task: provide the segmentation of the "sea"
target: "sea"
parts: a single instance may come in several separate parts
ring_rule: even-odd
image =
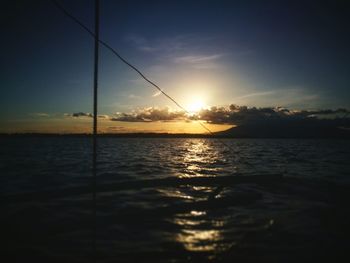
[[[350,232],[350,140],[326,139],[226,139],[204,138],[132,138],[104,137],[98,138],[96,176],[92,172],[92,139],[88,137],[48,136],[7,136],[0,138],[0,180],[1,206],[0,221],[2,262],[197,262],[349,262]]]

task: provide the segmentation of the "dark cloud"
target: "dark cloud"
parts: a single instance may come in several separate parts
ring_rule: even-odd
[[[72,117],[92,117],[94,116],[90,113],[79,112],[71,114]]]
[[[269,107],[261,108],[233,105],[223,107],[213,107],[201,110],[197,115],[189,115],[182,111],[172,111],[167,108],[160,109],[158,108],[146,108],[130,113],[117,113],[111,120],[117,121],[136,122],[168,121],[183,120],[181,121],[202,120],[214,124],[232,124],[237,126],[217,134],[220,135],[237,137],[288,138],[296,138],[300,137],[307,138],[334,137],[340,138],[349,136],[350,118],[350,111],[346,109],[338,109],[334,110],[330,109],[322,110],[293,110],[281,107]]]
[[[236,137],[269,138],[322,138],[327,137],[338,138],[350,136],[346,129],[350,126],[350,122],[349,111],[345,109],[329,110],[291,110],[279,107],[273,108],[260,108],[231,105],[228,107],[214,107],[200,112],[200,118],[210,123],[222,124],[225,123],[234,124],[238,126],[220,133],[220,134]]]
[[[233,105],[223,107],[212,107],[208,109],[204,109],[195,115],[189,115],[183,111],[174,111],[167,107],[163,108],[153,107],[145,108],[134,111],[130,113],[117,113],[112,116],[104,115],[98,115],[99,118],[113,121],[130,122],[151,122],[160,121],[164,122],[171,121],[185,121],[202,120],[214,124],[230,124],[235,125],[243,129],[250,126],[249,131],[261,131],[266,128],[266,134],[273,134],[271,130],[284,130],[286,135],[288,130],[296,132],[296,127],[301,130],[297,132],[301,134],[303,129],[307,129],[311,127],[312,133],[315,130],[322,130],[332,127],[350,127],[350,111],[342,108],[337,109],[307,110],[294,110],[281,107],[266,107],[262,108]],[[76,118],[83,117],[94,117],[91,113],[79,112],[65,115]],[[247,134],[247,129],[243,131]],[[235,132],[240,131],[237,128]]]
[[[98,115],[98,118],[101,119],[109,119],[110,118],[109,115]]]
[[[251,123],[273,121],[279,121],[286,120],[291,121],[295,120],[328,119],[343,119],[348,118],[350,112],[346,109],[341,109],[333,110],[329,109],[325,110],[291,110],[280,107],[270,108],[272,107],[260,108],[243,106],[233,105],[233,104],[227,107],[212,107],[209,109],[202,110],[198,115],[198,119],[204,120],[210,123],[221,124],[232,124],[241,125]]]
[[[183,111],[173,111],[168,108],[163,108],[151,107],[142,109],[128,113],[117,113],[110,119],[113,121],[138,122],[168,121],[183,120],[188,121],[197,119],[207,121],[208,123],[219,124],[229,124],[242,125],[242,124],[271,121],[280,121],[285,120],[289,121],[294,120],[329,119],[349,119],[350,111],[346,109],[338,109],[334,110],[330,109],[322,110],[292,110],[281,107],[269,107],[261,108],[233,105],[231,105],[224,107],[213,107],[201,110],[198,114],[190,116]]]
[[[73,117],[77,118],[82,117],[91,117],[92,119],[93,115],[94,114],[82,112],[78,112],[76,113],[68,114],[64,114],[64,116],[69,117]],[[109,119],[109,116],[107,115],[98,115],[98,118],[103,119]]]
[[[137,122],[145,122],[162,121],[166,121],[185,120],[186,116],[185,112],[181,111],[172,111],[168,108],[167,108],[148,107],[150,108],[146,108],[130,113],[116,113],[115,116],[110,120],[114,121]]]

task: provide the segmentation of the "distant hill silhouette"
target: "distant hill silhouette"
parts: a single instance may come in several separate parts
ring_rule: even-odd
[[[258,118],[245,120],[236,127],[224,131],[211,134],[205,133],[198,134],[178,133],[122,133],[101,133],[97,135],[100,137],[118,137],[165,138],[202,138],[217,137],[240,138],[339,138],[350,139],[350,119],[348,118],[325,119],[313,118],[295,118]],[[42,133],[22,133],[10,134],[0,133],[0,137],[16,136],[17,137],[45,137],[60,136],[83,137],[88,137],[93,136],[90,134],[64,134]]]
[[[245,123],[225,131],[216,133],[218,136],[242,138],[350,138],[350,127],[348,119],[318,119],[273,119],[257,120],[253,122]]]

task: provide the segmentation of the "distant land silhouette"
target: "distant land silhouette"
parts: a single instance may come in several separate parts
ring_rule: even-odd
[[[293,120],[263,120],[246,123],[229,129],[224,131],[213,133],[213,135],[207,134],[174,133],[109,133],[100,133],[98,137],[122,137],[167,138],[208,138],[212,137],[221,138],[329,138],[350,139],[350,127],[346,121],[330,119],[316,119],[310,120],[297,119]],[[58,133],[1,133],[0,136],[5,137],[13,136],[18,137],[45,137],[60,136],[83,137],[88,137],[92,134],[80,133],[66,133],[62,134]]]
[[[226,136],[238,138],[350,138],[350,127],[348,119],[318,119],[273,119],[257,120],[243,124],[225,131],[216,133],[219,136]]]

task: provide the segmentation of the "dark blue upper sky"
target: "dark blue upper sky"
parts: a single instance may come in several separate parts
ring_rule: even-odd
[[[349,47],[350,43],[350,13],[345,1],[218,1],[115,1],[101,0],[101,37],[184,105],[190,105],[194,97],[200,97],[208,105],[226,105],[232,103],[251,106],[280,106],[303,109],[350,107]],[[93,39],[75,23],[65,16],[48,0],[32,1],[5,1],[1,10],[2,49],[1,70],[1,119],[21,119],[33,113],[59,114],[77,112],[92,112]],[[173,105],[163,97],[159,96],[132,71],[108,51],[101,47],[99,101],[101,114],[111,114],[115,112],[128,111],[140,107]],[[65,1],[61,4],[89,27],[93,29],[93,1]]]

